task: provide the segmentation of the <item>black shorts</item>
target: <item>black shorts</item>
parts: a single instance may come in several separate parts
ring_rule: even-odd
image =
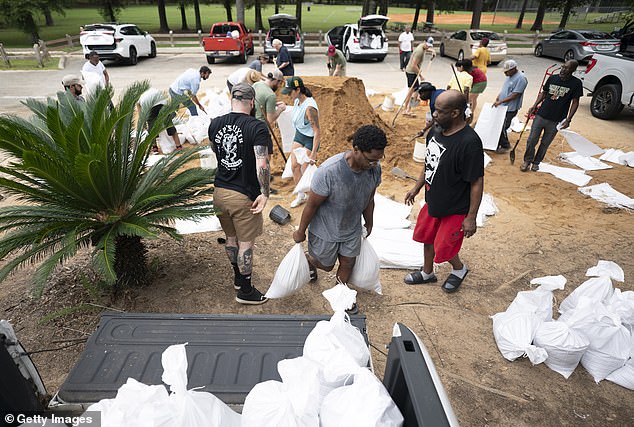
[[[159,104],[152,107],[148,116],[147,125],[148,123],[148,130],[151,129],[155,122],[163,105]],[[166,127],[166,131],[169,136],[173,136],[177,131],[173,124],[173,119],[176,115],[172,112],[166,119],[165,125]]]
[[[417,79],[417,74],[411,73],[406,72],[407,82],[408,89],[409,88],[411,88],[413,84],[414,86],[414,90],[417,90],[419,86],[419,83]]]

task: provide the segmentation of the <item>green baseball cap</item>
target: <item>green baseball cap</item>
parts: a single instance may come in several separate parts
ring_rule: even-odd
[[[305,86],[304,85],[302,79],[299,77],[295,76],[286,80],[284,88],[282,90],[282,94],[288,94],[293,90],[300,88]]]

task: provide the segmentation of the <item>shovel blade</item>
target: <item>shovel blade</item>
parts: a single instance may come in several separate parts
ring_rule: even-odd
[[[515,148],[512,149],[509,155],[511,165],[513,165],[515,160]]]

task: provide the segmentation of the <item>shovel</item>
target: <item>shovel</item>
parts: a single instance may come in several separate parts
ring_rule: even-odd
[[[527,126],[529,121],[530,121],[530,117],[528,117],[522,129],[518,138],[509,155],[511,165],[513,165],[515,160],[515,152],[516,148],[518,145]]]
[[[393,175],[397,176],[397,177],[410,179],[414,181],[418,181],[417,178],[414,177],[408,174],[404,171],[401,169],[397,167],[393,167],[391,171]]]

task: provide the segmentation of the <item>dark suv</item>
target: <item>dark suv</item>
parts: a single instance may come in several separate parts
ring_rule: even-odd
[[[266,36],[264,52],[266,55],[273,56],[277,55],[277,51],[273,47],[271,42],[275,39],[279,39],[287,48],[292,58],[295,63],[304,63],[304,37],[297,23],[296,17],[288,14],[275,14],[268,18],[270,29]]]

